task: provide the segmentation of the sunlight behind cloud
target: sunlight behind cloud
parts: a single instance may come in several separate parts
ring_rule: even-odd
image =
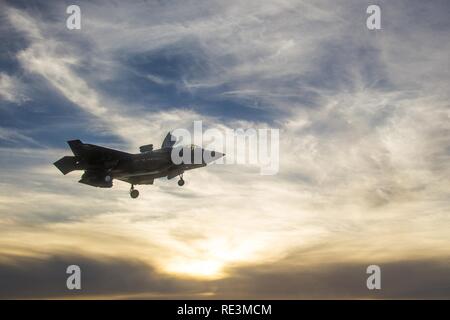
[[[171,260],[165,265],[164,270],[170,273],[175,273],[184,276],[213,279],[218,279],[227,276],[224,269],[233,265],[241,263],[250,262],[254,259],[254,254],[256,250],[260,250],[251,241],[247,241],[240,243],[233,243],[223,238],[204,239],[193,245],[195,249],[188,252],[179,252],[176,258]]]

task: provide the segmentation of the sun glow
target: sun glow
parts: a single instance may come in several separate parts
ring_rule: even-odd
[[[172,264],[167,267],[167,270],[172,273],[175,273],[191,277],[200,278],[215,279],[222,278],[224,275],[223,271],[224,263],[220,261],[216,261],[212,259],[207,260],[201,260],[181,261]]]
[[[174,273],[190,277],[210,279],[218,279],[226,276],[226,268],[235,263],[240,263],[251,260],[254,256],[256,248],[251,241],[244,243],[234,243],[225,239],[214,239],[202,243],[198,243],[191,255],[177,258],[171,261],[165,266],[165,270],[170,273]]]

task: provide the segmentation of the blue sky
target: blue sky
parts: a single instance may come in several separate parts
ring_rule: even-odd
[[[436,288],[439,278],[448,280],[450,142],[449,1],[380,1],[382,30],[366,29],[367,3],[359,1],[189,1],[80,1],[82,30],[66,29],[66,1],[0,1],[0,182],[0,277],[14,279],[23,277],[19,270],[43,269],[34,289],[19,281],[9,293],[0,287],[0,295],[63,297],[52,275],[67,262],[78,260],[94,273],[137,272],[136,291],[125,290],[122,282],[108,289],[102,280],[89,279],[92,291],[83,293],[92,297],[174,297],[201,296],[229,297],[228,288],[238,288],[243,298],[375,297],[357,286],[367,264],[385,265],[392,283],[379,297],[449,297],[448,289]],[[69,152],[65,142],[73,138],[137,153],[139,145],[161,142],[168,130],[191,127],[194,120],[202,120],[205,127],[224,129],[271,128],[280,129],[280,172],[275,176],[260,176],[256,167],[240,165],[213,166],[189,174],[182,190],[171,181],[159,180],[153,186],[142,187],[139,201],[129,200],[127,184],[119,182],[109,191],[78,184],[78,172],[63,177],[51,164]],[[420,274],[410,287],[403,285],[400,269]],[[261,280],[261,272],[280,284],[280,291],[272,292],[270,283]],[[340,295],[339,280],[348,279],[347,295]],[[316,271],[311,281],[304,277],[311,269]],[[426,288],[416,295],[411,287]],[[171,289],[162,290],[158,278]],[[306,289],[294,290],[292,283]]]

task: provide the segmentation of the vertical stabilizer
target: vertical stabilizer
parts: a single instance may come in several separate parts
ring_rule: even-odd
[[[70,147],[72,151],[75,156],[81,156],[83,143],[82,144],[81,140],[69,140],[71,141],[67,141],[67,142]]]
[[[172,148],[173,146],[176,142],[176,138],[169,132],[166,136],[162,144],[161,148]]]

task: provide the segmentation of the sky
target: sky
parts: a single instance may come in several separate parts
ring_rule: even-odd
[[[0,1],[0,298],[209,299],[226,298],[261,299],[411,299],[450,299],[450,55],[450,5],[448,1],[300,1],[286,0],[264,1],[179,1]],[[280,130],[279,173],[263,176],[255,165],[215,165],[185,173],[186,184],[181,189],[174,180],[159,179],[152,185],[139,187],[140,198],[130,199],[128,184],[116,180],[112,189],[95,188],[78,183],[80,171],[63,176],[52,163],[70,152],[65,141],[74,139],[136,153],[142,144],[160,144],[169,130],[192,127],[200,119],[206,129],[271,128]],[[66,290],[66,268],[74,263],[82,269],[82,290]],[[378,264],[382,273],[382,290],[366,289],[366,267]],[[81,30],[66,29],[67,5],[76,4],[81,8]],[[367,7],[373,3],[381,7],[381,31],[366,28]]]

